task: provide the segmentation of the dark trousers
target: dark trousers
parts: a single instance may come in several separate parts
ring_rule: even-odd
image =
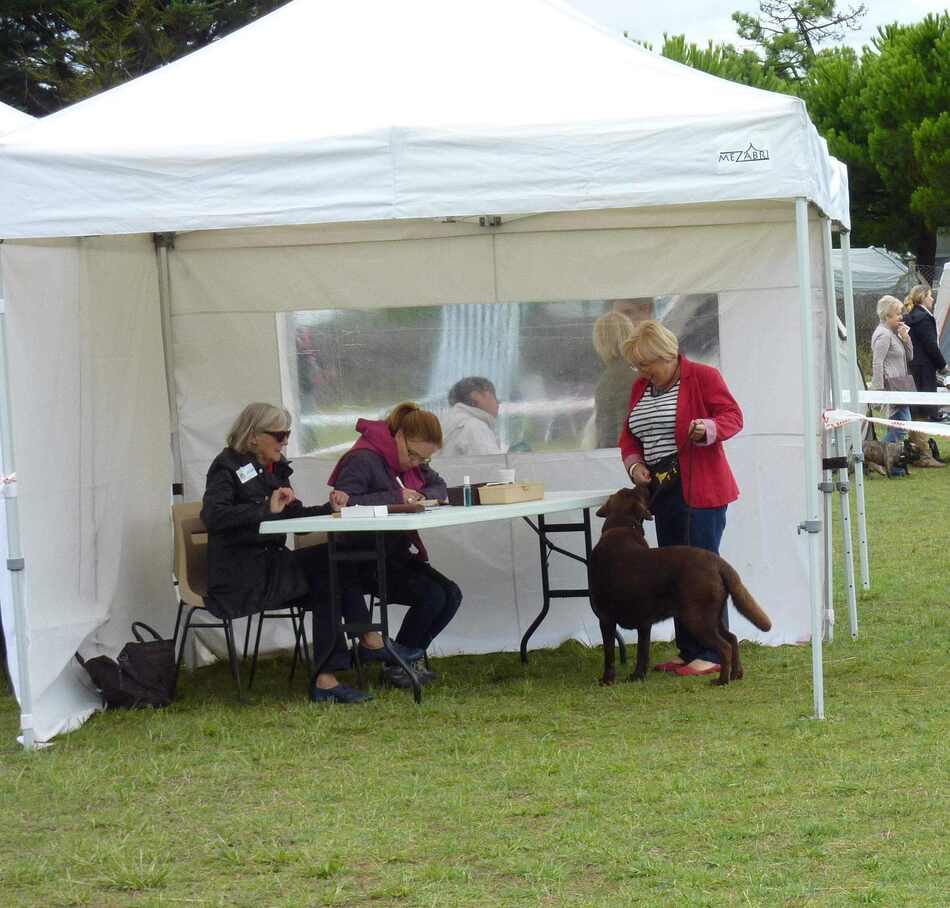
[[[462,601],[462,594],[459,586],[428,564],[418,559],[411,558],[404,563],[387,560],[387,594],[390,602],[409,607],[395,641],[407,647],[427,649],[435,638],[450,622],[456,613]],[[377,592],[375,565],[367,565],[363,573],[364,588],[373,593]]]
[[[327,545],[321,545],[294,551],[294,559],[307,578],[309,589],[307,606],[314,614],[313,623],[316,651],[319,656],[330,639],[335,640],[333,654],[324,668],[325,672],[341,671],[350,667],[350,659],[345,640],[338,624],[333,624],[329,602],[329,557]],[[352,564],[340,563],[338,567],[341,593],[341,610],[344,621],[351,623],[368,623],[370,618],[358,576]]]
[[[914,379],[917,391],[924,392],[935,392],[937,388],[936,370],[931,366],[910,365],[908,370]],[[935,405],[915,405],[910,408],[915,420],[924,421],[939,418],[940,407]]]
[[[658,545],[662,547],[677,545],[691,545],[718,554],[720,541],[726,524],[726,506],[715,508],[688,508],[683,498],[681,485],[677,485],[657,495],[651,506],[654,516]],[[695,639],[678,620],[674,619],[675,637],[680,656],[686,663],[698,658],[718,664],[719,656],[717,651],[706,648]],[[723,618],[728,627],[728,614],[725,606]]]

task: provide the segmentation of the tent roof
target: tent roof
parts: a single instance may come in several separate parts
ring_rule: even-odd
[[[883,294],[891,293],[908,279],[909,268],[897,254],[881,248],[871,246],[864,248],[852,248],[849,252],[849,261],[854,292]],[[841,288],[842,251],[836,249],[831,251],[836,285]]]
[[[175,63],[50,116],[0,143],[0,236],[64,236],[402,218],[508,214],[806,196],[839,222],[849,220],[839,173],[798,99],[731,83],[661,58],[604,29],[555,0],[296,0],[241,30]]]
[[[23,127],[34,120],[34,118],[10,106],[0,102],[0,137]]]

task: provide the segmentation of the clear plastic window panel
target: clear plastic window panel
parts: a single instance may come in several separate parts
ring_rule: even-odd
[[[718,296],[710,293],[632,299],[449,305],[432,307],[298,311],[278,314],[283,398],[295,421],[293,453],[335,459],[354,442],[356,418],[381,419],[395,404],[409,399],[441,416],[448,410],[448,390],[460,379],[475,375],[493,382],[500,405],[495,429],[504,450],[551,452],[611,446],[598,436],[595,398],[603,402],[605,385],[616,384],[612,398],[618,401],[617,435],[635,372],[599,356],[594,344],[595,322],[610,312],[622,312],[633,322],[655,317],[678,336],[681,352],[692,359],[719,367]]]

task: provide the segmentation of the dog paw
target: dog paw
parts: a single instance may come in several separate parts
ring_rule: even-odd
[[[742,679],[744,675],[744,670],[740,669],[735,671],[731,674],[731,680],[738,680]]]
[[[729,679],[723,679],[717,676],[718,677],[713,678],[710,683],[717,686],[723,686],[729,684]]]
[[[644,682],[646,679],[646,672],[634,672],[629,675],[627,680],[631,682]]]
[[[614,676],[607,676],[605,675],[599,679],[599,686],[612,686],[615,680]]]

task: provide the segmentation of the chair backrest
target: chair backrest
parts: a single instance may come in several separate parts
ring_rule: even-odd
[[[193,607],[204,607],[203,597],[207,594],[207,530],[200,518],[201,502],[186,502],[172,506],[173,519],[175,535],[175,570],[179,583],[179,594],[181,599]]]
[[[294,549],[299,550],[307,548],[319,546],[327,543],[327,534],[320,532],[314,532],[310,533],[300,533],[294,535]]]

